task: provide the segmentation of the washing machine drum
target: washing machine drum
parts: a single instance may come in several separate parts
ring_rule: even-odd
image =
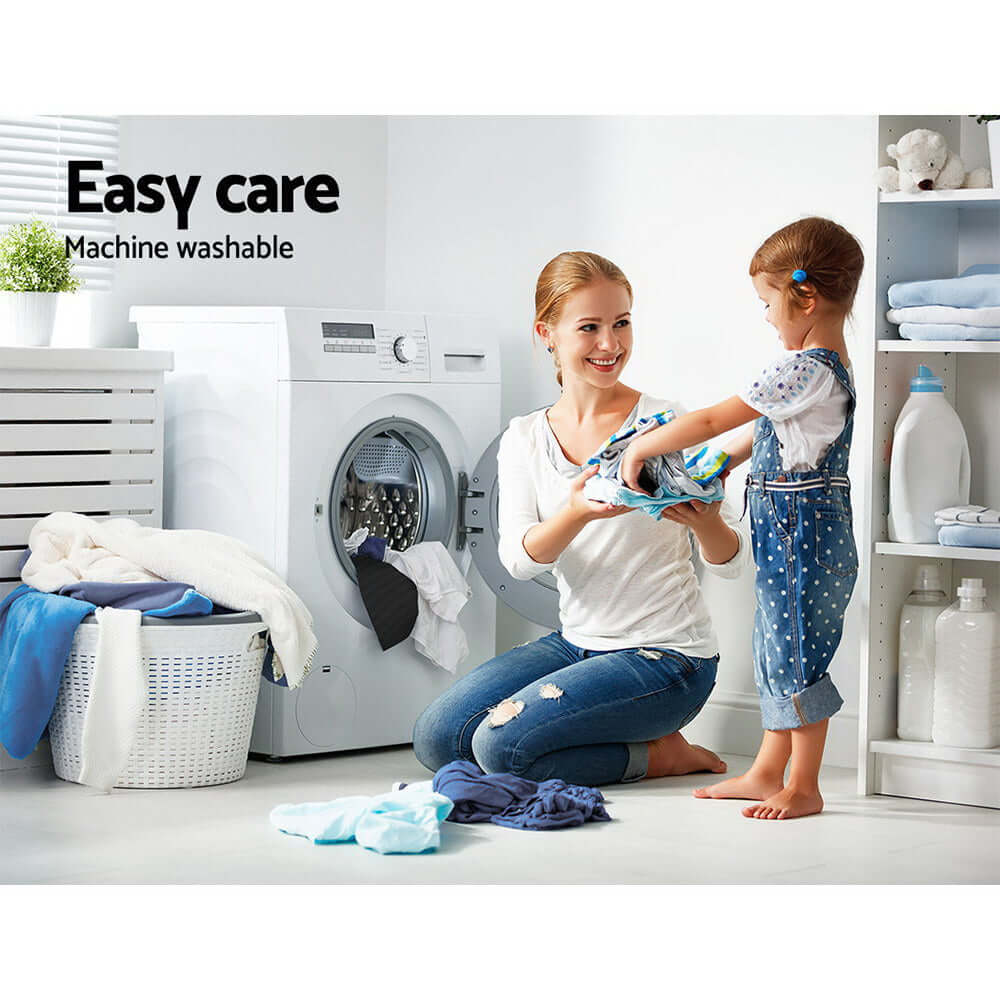
[[[354,570],[342,541],[359,529],[366,528],[372,537],[384,539],[388,547],[402,551],[421,541],[439,540],[448,545],[454,525],[456,501],[453,486],[453,473],[443,450],[433,434],[418,424],[401,418],[388,418],[371,424],[358,434],[345,451],[334,475],[329,506],[330,528],[341,563],[353,577]]]

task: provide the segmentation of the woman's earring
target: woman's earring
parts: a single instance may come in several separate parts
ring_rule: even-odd
[[[553,349],[552,346],[548,346],[547,349],[548,353],[553,353]]]

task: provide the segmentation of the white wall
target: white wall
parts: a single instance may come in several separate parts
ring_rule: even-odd
[[[869,255],[874,253],[874,117],[705,117],[662,118],[390,118],[388,127],[386,278],[386,308],[489,312],[501,318],[507,331],[503,345],[503,420],[554,401],[558,392],[547,356],[530,342],[534,280],[543,264],[562,249],[591,249],[610,257],[628,274],[635,291],[636,352],[624,379],[638,388],[698,407],[733,393],[777,343],[746,274],[750,257],[763,238],[785,223],[807,214],[829,215],[855,233]],[[692,737],[733,752],[752,752],[761,734],[750,656],[753,604],[752,579],[749,574],[735,583],[706,576],[705,587],[723,652],[713,704],[691,727]],[[831,729],[829,762],[855,766],[861,595],[856,595],[849,611],[844,641],[831,668],[847,704]],[[867,279],[858,300],[855,363],[858,385],[865,385],[866,343],[872,332],[871,286]],[[539,635],[541,631],[501,607],[498,623],[499,649]],[[867,463],[866,441],[856,441],[851,470],[859,526]],[[731,483],[730,497],[741,505],[739,483]]]
[[[274,233],[295,244],[293,260],[181,260],[174,254],[165,261],[119,261],[111,293],[93,295],[93,317],[89,341],[95,346],[134,346],[137,337],[127,318],[129,306],[137,304],[300,305],[381,308],[384,292],[386,119],[381,117],[243,117],[130,117],[122,118],[120,171],[134,178],[143,173],[202,175],[187,232],[177,233],[175,212],[169,206],[158,214],[120,216],[119,231],[124,236],[134,233],[142,240],[219,239],[230,233],[238,240]],[[341,186],[340,210],[329,214],[314,213],[301,206],[292,214],[227,214],[216,205],[214,187],[226,173],[288,175],[331,173]],[[82,331],[60,328],[61,343],[68,344]]]

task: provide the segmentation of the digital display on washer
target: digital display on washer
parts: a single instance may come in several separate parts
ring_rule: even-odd
[[[321,322],[323,338],[362,339],[375,339],[375,330],[373,324],[345,323]]]

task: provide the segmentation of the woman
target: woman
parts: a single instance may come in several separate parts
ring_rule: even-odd
[[[700,711],[714,685],[718,660],[717,640],[692,567],[688,528],[695,532],[705,567],[724,577],[735,577],[746,563],[749,545],[728,505],[691,503],[669,508],[658,522],[645,513],[588,500],[582,489],[597,467],[581,468],[610,435],[645,415],[669,408],[684,413],[675,401],[650,398],[619,381],[632,350],[632,287],[618,267],[596,254],[570,251],[550,260],[537,280],[535,331],[552,355],[562,392],[554,406],[512,419],[498,450],[500,559],[513,577],[526,580],[551,569],[559,586],[561,631],[515,648],[472,670],[428,707],[415,724],[414,747],[418,759],[432,771],[455,759],[475,760],[487,772],[510,772],[537,780],[558,777],[575,784],[598,785],[701,771],[724,772],[727,766],[711,751],[688,743],[678,731]]]

